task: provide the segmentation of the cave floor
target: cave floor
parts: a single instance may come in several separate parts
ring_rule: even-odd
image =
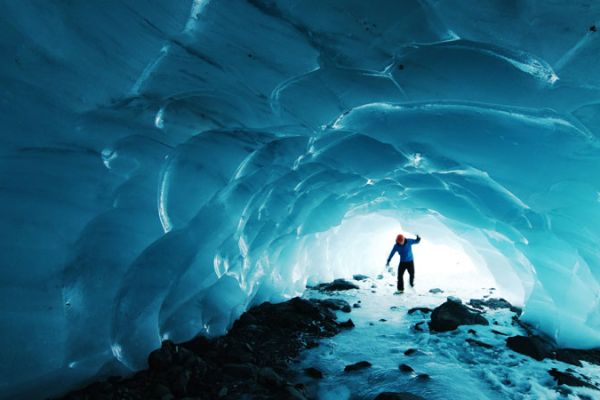
[[[526,334],[523,328],[513,321],[514,313],[507,309],[485,309],[484,315],[490,322],[489,326],[476,325],[460,326],[457,330],[444,333],[430,333],[427,324],[430,314],[419,312],[408,314],[408,310],[415,307],[435,308],[444,302],[448,296],[458,297],[465,303],[472,299],[500,297],[493,287],[459,292],[443,289],[444,293],[430,293],[427,284],[407,289],[402,295],[395,295],[395,278],[386,274],[382,279],[368,279],[357,283],[361,289],[327,293],[308,289],[302,297],[309,298],[337,298],[345,300],[351,305],[359,304],[359,308],[352,308],[351,313],[337,312],[341,322],[351,317],[355,327],[329,339],[322,340],[318,347],[304,351],[291,367],[297,382],[301,382],[317,399],[371,399],[381,392],[409,392],[431,400],[446,399],[599,399],[600,392],[586,388],[558,385],[548,373],[551,368],[574,371],[588,377],[600,387],[600,366],[584,363],[580,368],[554,360],[537,361],[506,348],[506,337]],[[349,373],[344,372],[344,366],[366,360],[372,367]],[[303,371],[310,366],[322,370],[324,377],[319,380],[306,376]],[[404,372],[398,367],[403,364],[411,367],[413,372]],[[477,345],[477,341],[490,345],[490,349]]]

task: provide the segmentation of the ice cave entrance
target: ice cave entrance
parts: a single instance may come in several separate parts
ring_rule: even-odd
[[[503,297],[516,305],[523,305],[525,296],[529,289],[528,279],[522,279],[529,274],[519,274],[518,266],[506,257],[476,229],[463,229],[460,233],[448,226],[441,216],[431,213],[409,218],[402,218],[385,213],[355,216],[344,219],[341,224],[325,232],[314,234],[305,248],[307,253],[305,259],[317,263],[306,269],[313,272],[308,279],[308,285],[341,277],[351,278],[353,274],[364,274],[373,278],[383,274],[381,281],[386,286],[395,286],[399,258],[396,254],[390,263],[392,274],[386,269],[385,262],[392,248],[397,234],[402,233],[409,237],[415,237],[417,233],[422,237],[421,243],[413,246],[415,261],[415,292],[420,293],[437,287],[450,295],[468,299],[481,295],[483,289],[495,288],[495,297]],[[408,273],[403,279],[408,289]]]

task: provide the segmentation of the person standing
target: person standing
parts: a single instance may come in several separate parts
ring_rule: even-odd
[[[398,268],[398,274],[397,291],[395,294],[403,293],[404,289],[403,275],[405,271],[408,271],[410,286],[414,288],[414,260],[412,250],[412,245],[419,243],[421,239],[419,235],[416,235],[416,239],[411,239],[405,238],[403,234],[399,234],[387,260],[386,266],[388,266],[395,253],[398,252],[400,258],[400,262]]]

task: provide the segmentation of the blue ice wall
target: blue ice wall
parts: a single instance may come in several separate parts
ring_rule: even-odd
[[[594,2],[416,0],[412,1],[185,1],[53,2],[31,1],[5,2],[0,18],[1,146],[0,334],[2,338],[0,397],[65,390],[52,385],[60,379],[74,385],[94,375],[144,367],[146,354],[167,337],[182,341],[198,333],[221,334],[245,308],[260,301],[281,299],[301,292],[308,279],[331,276],[334,272],[315,249],[327,247],[318,236],[354,216],[386,215],[406,223],[432,217],[462,238],[469,238],[470,251],[480,254],[500,284],[523,286],[525,313],[523,318],[568,347],[600,346],[600,151],[598,139],[600,134],[600,3]],[[348,272],[361,272],[361,265],[348,265]]]

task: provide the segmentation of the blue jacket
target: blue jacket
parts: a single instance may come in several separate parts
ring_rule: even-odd
[[[390,254],[388,258],[387,263],[389,263],[393,256],[396,251],[399,255],[402,262],[409,261],[413,261],[412,245],[420,243],[420,237],[417,237],[417,239],[411,239],[405,238],[405,241],[403,245],[399,245],[398,243],[395,243]]]

